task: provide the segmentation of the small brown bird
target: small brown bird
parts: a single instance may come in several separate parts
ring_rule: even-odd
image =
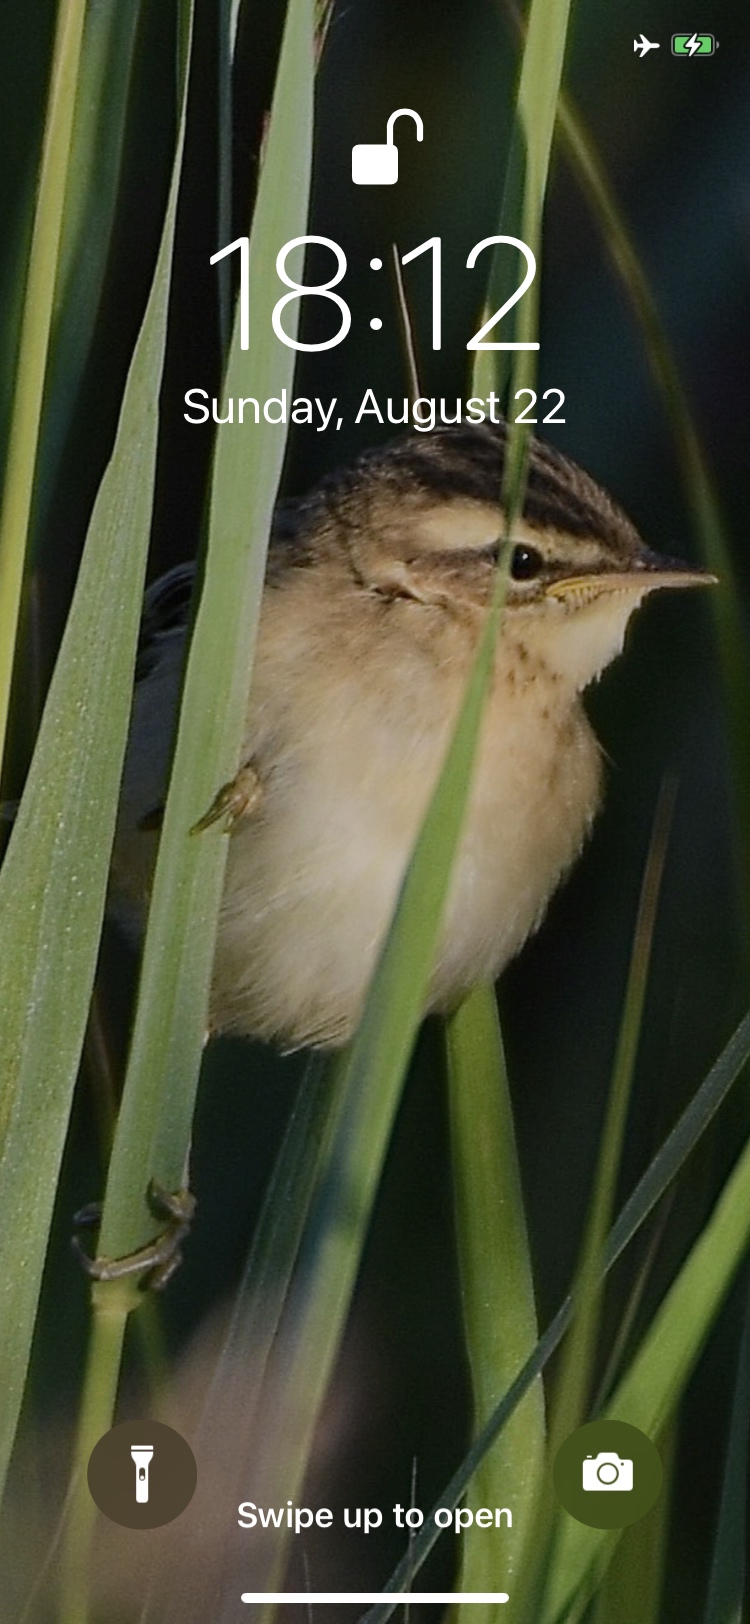
[[[504,523],[499,503],[507,432],[503,426],[442,429],[396,442],[327,477],[303,500],[281,507],[272,539],[240,771],[203,822],[227,814],[231,840],[214,967],[211,1025],[278,1041],[286,1047],[341,1044],[355,1027],[409,858],[447,749],[490,597]],[[496,977],[536,928],[555,889],[580,852],[601,800],[601,753],[581,702],[582,692],[621,650],[629,616],[653,589],[706,584],[710,575],[648,551],[626,516],[588,475],[549,446],[534,441],[523,517],[514,528],[510,580],[464,828],[454,870],[429,993],[428,1010],[449,1011],[477,982]],[[137,685],[115,856],[115,884],[122,897],[142,908],[147,898],[157,841],[148,815],[163,802],[185,643],[185,570],[152,588],[147,610],[142,681]]]

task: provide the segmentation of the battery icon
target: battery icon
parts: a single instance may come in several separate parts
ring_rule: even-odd
[[[679,56],[713,55],[716,48],[715,35],[708,33],[691,33],[673,34],[671,44],[672,53]]]

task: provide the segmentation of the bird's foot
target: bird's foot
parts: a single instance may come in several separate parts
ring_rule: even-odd
[[[253,814],[261,803],[263,791],[260,777],[251,759],[241,767],[235,777],[221,787],[207,811],[191,828],[191,834],[203,832],[217,822],[224,820],[224,833],[230,833],[239,820]]]
[[[189,1233],[196,1205],[194,1196],[187,1188],[169,1193],[152,1180],[148,1192],[149,1204],[156,1217],[167,1219],[163,1231],[139,1250],[120,1258],[89,1257],[76,1235],[72,1239],[73,1249],[86,1273],[95,1281],[112,1281],[136,1274],[143,1275],[145,1284],[153,1290],[163,1290],[182,1261],[181,1245]],[[74,1222],[77,1226],[89,1228],[98,1226],[101,1216],[101,1203],[91,1203],[75,1215]]]

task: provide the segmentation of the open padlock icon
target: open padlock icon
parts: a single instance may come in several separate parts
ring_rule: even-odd
[[[394,185],[398,179],[399,154],[393,138],[394,121],[403,116],[408,116],[415,121],[418,142],[423,140],[423,123],[420,115],[411,109],[401,108],[391,114],[387,122],[387,144],[357,144],[352,149],[352,181],[359,185]]]

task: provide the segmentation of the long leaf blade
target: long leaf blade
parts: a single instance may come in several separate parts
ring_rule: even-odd
[[[654,1318],[640,1348],[606,1410],[604,1418],[625,1420],[655,1438],[661,1432],[696,1362],[715,1315],[750,1240],[750,1148],[748,1144],[726,1184],[710,1218]],[[589,1529],[569,1518],[563,1526],[542,1618],[545,1624],[552,1624],[561,1618],[593,1564],[608,1550],[616,1547],[618,1535],[608,1530]]]
[[[0,1361],[6,1378],[0,1408],[0,1481],[4,1478],[21,1401],[55,1191],[95,969],[128,721],[151,514],[177,185],[176,175],[150,298],[127,379],[114,450],[94,505],[75,595],[42,722],[37,746],[0,879],[0,929],[14,950],[0,955],[0,1198],[4,1219],[0,1231]]]
[[[42,403],[60,247],[86,0],[60,0],[37,196],[22,319],[18,363],[4,485],[0,507],[0,765],[3,760],[21,592],[42,413]]]
[[[481,986],[447,1023],[446,1035],[458,1254],[467,1352],[472,1382],[475,1430],[485,1423],[538,1339],[534,1289],[510,1097],[494,989]],[[463,1535],[456,1592],[499,1592],[518,1572],[524,1560],[523,1530],[530,1528],[543,1463],[545,1430],[544,1397],[540,1380],[536,1382],[473,1477],[465,1502],[471,1508],[512,1503],[516,1527],[511,1531],[497,1530],[491,1542],[473,1527]],[[474,1610],[489,1623],[495,1608],[489,1603]]]
[[[745,1602],[747,1561],[746,1552],[747,1531],[745,1514],[750,1477],[748,1467],[750,1452],[750,1297],[749,1293],[740,1346],[717,1528],[703,1624],[741,1624]]]
[[[218,830],[194,838],[189,832],[238,764],[270,526],[285,447],[285,432],[264,419],[247,442],[229,427],[217,440],[211,499],[205,579],[188,660],[172,776],[166,806],[144,952],[140,992],[122,1106],[108,1180],[101,1234],[101,1251],[116,1256],[133,1251],[148,1239],[154,1225],[145,1194],[151,1177],[170,1190],[183,1183],[197,1081],[208,1016],[208,1001],[216,922],[226,859],[226,839]],[[310,0],[290,0],[250,244],[249,299],[252,316],[249,350],[241,350],[238,312],[226,377],[226,394],[267,399],[291,388],[295,355],[275,339],[270,321],[275,284],[271,269],[280,245],[303,232],[307,214],[312,141],[313,19]]]

